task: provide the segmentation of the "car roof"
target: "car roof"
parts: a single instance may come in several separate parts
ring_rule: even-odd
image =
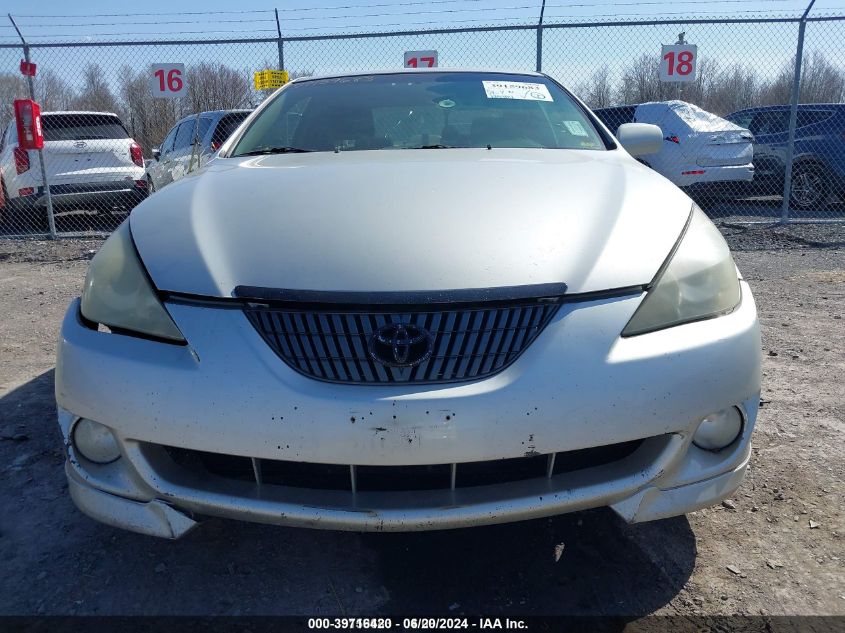
[[[788,104],[782,104],[778,105],[773,105],[745,108],[734,112],[726,116],[731,116],[735,114],[750,112],[781,111],[790,109],[792,107]],[[845,109],[845,104],[837,103],[807,103],[798,105],[798,110],[823,109]]]
[[[250,114],[253,110],[251,109],[224,109],[226,110],[203,111],[185,116],[178,120],[174,125],[174,126],[188,120],[196,118],[197,116],[220,115],[239,113]]]
[[[119,118],[117,114],[112,112],[98,111],[52,111],[48,112],[42,112],[40,116],[57,115],[100,115],[113,116]]]
[[[344,73],[336,73],[303,77],[298,77],[289,83],[311,81],[309,80],[362,76],[396,74],[450,73],[474,74],[485,73],[491,73],[517,75],[540,77],[548,77],[543,73],[532,71],[512,70],[497,68],[398,68],[348,72]]]

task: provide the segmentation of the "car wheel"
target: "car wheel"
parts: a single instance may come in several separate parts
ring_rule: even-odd
[[[48,223],[45,209],[38,209],[28,201],[16,198],[6,200],[6,205],[4,209],[5,223],[8,232],[15,233],[41,233],[48,231]]]
[[[799,165],[793,169],[790,203],[792,207],[799,209],[808,209],[821,206],[827,200],[829,193],[829,187],[828,180],[820,167],[813,165]]]
[[[33,214],[34,210],[31,205],[24,202],[17,198],[13,198],[10,200],[6,199],[5,217],[7,230],[11,233],[31,233],[35,227],[33,225]]]

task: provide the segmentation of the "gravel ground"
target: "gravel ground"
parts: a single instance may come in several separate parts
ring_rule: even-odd
[[[749,476],[730,503],[676,518],[629,527],[605,509],[507,525],[441,532],[402,534],[365,534],[313,531],[211,520],[180,541],[168,542],[112,529],[83,517],[69,499],[62,469],[63,452],[54,412],[53,371],[57,328],[69,300],[79,293],[88,261],[100,240],[0,241],[0,562],[0,614],[322,614],[371,615],[381,613],[520,615],[535,614],[612,614],[633,618],[648,614],[845,614],[845,560],[843,512],[845,505],[845,386],[845,323],[845,227],[832,225],[749,228],[729,224],[722,227],[755,294],[763,327],[764,363],[763,401]],[[561,560],[555,562],[555,547],[564,544]]]

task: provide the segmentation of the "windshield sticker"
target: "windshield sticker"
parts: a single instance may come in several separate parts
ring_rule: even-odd
[[[577,136],[588,136],[588,133],[581,123],[580,121],[568,121],[563,121],[570,134]]]
[[[443,99],[438,102],[439,106],[443,108],[451,108],[455,106],[456,105],[455,101],[454,101],[450,99]]]
[[[518,82],[494,81],[482,81],[487,98],[530,100],[551,102],[553,99],[546,85],[540,83]]]

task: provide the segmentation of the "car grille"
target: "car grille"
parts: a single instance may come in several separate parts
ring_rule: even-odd
[[[452,382],[484,378],[501,371],[520,356],[552,318],[559,307],[558,303],[535,301],[511,305],[477,306],[425,311],[337,311],[330,307],[305,310],[252,305],[244,309],[246,316],[264,340],[282,360],[295,370],[310,377],[330,382],[380,384]],[[370,353],[370,341],[378,329],[392,324],[408,325],[423,329],[431,335],[431,355],[415,366],[390,366],[374,360]]]
[[[466,488],[478,486],[505,484],[511,482],[559,475],[617,462],[633,454],[645,440],[641,439],[621,443],[571,451],[465,463],[403,466],[374,466],[339,464],[328,464],[261,459],[169,447],[164,447],[174,462],[188,471],[214,475],[221,478],[255,483],[262,485],[357,492],[380,491],[410,491]]]

